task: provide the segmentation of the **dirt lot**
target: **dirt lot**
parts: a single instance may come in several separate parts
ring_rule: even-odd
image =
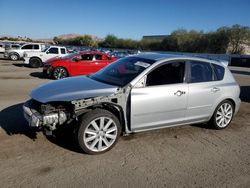
[[[80,153],[69,135],[57,140],[49,140],[40,133],[36,133],[29,129],[22,115],[22,103],[29,98],[29,92],[38,85],[49,80],[42,78],[41,69],[33,69],[22,66],[21,62],[15,62],[0,60],[0,176],[1,187],[250,187],[250,69],[232,68],[235,76],[241,85],[242,93],[241,97],[243,101],[239,112],[228,129],[217,131],[201,126],[193,125],[142,133],[121,138],[116,146],[110,151],[102,155],[92,156]]]

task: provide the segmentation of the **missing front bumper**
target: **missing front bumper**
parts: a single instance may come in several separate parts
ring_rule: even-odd
[[[47,115],[43,115],[39,113],[39,112],[32,108],[32,101],[30,100],[23,105],[23,111],[25,119],[28,121],[30,127],[34,127],[38,128],[45,127],[50,129],[51,130],[55,130],[57,125],[61,125],[67,121],[67,115],[62,111],[60,111],[56,113],[52,113]]]

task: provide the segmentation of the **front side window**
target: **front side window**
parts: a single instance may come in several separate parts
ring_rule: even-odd
[[[182,83],[184,82],[185,66],[185,62],[171,62],[173,63],[168,63],[157,68],[151,72],[147,75],[147,79],[146,86],[153,86],[158,85],[173,84]]]
[[[48,51],[49,54],[58,54],[58,48],[50,48]]]
[[[194,61],[192,62],[190,62],[191,68],[190,66],[191,73],[190,77],[191,75],[190,82],[192,83],[207,82],[212,81],[214,80],[213,71],[210,65],[210,63]]]
[[[33,49],[33,45],[26,45],[21,48],[23,49]]]
[[[91,54],[85,54],[81,55],[81,60],[85,61],[89,61],[93,60],[93,55]]]

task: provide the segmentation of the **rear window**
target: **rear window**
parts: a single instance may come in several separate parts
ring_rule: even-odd
[[[33,49],[33,45],[26,45],[21,48],[23,49]]]
[[[217,80],[222,80],[224,76],[225,70],[225,68],[221,66],[216,64],[212,64],[212,65],[214,69],[214,71],[216,75]]]
[[[61,48],[61,54],[66,54],[66,50],[63,48]]]
[[[39,49],[39,45],[34,45],[34,49]]]

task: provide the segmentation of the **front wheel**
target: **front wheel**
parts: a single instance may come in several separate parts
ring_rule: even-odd
[[[38,68],[42,66],[42,61],[38,58],[31,58],[29,62],[30,67],[34,68]]]
[[[101,109],[97,109],[92,111],[91,111],[83,116],[81,121],[80,126],[77,132],[77,140],[80,147],[83,151],[89,154],[98,154],[103,153],[111,149],[117,142],[121,133],[121,127],[119,121],[114,114],[113,114],[108,111]]]
[[[68,75],[67,70],[65,68],[61,67],[56,67],[53,72],[52,77],[53,75],[53,78],[58,80],[59,79],[66,78]]]
[[[210,121],[210,122],[214,127],[216,129],[223,129],[229,126],[230,122],[232,121],[234,113],[234,106],[231,101],[227,100],[223,101],[222,101],[217,107]]]
[[[10,57],[11,60],[16,61],[20,58],[19,57],[17,54],[11,54]]]

